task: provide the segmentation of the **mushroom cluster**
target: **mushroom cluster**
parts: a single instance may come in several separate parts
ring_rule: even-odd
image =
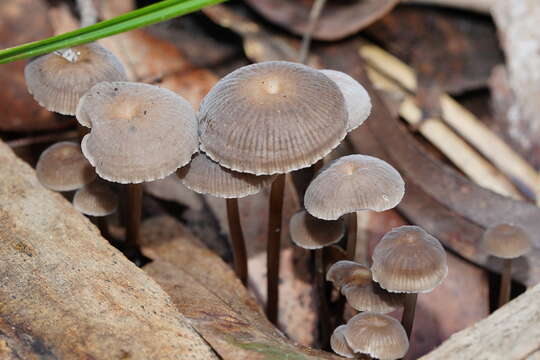
[[[336,70],[317,70],[301,64],[281,61],[264,62],[241,67],[219,80],[204,98],[197,114],[187,100],[172,91],[143,83],[129,82],[120,63],[110,52],[96,44],[88,44],[40,57],[28,64],[25,73],[29,90],[40,104],[53,111],[75,115],[79,125],[90,129],[80,143],[53,147],[44,153],[38,165],[38,175],[45,186],[63,191],[78,190],[73,199],[74,208],[92,217],[108,215],[117,208],[116,194],[107,186],[107,181],[122,184],[126,211],[126,254],[137,254],[142,207],[142,183],[161,179],[175,172],[185,186],[198,193],[226,199],[230,235],[234,256],[234,268],[240,280],[247,285],[248,275],[246,247],[241,225],[238,199],[257,193],[267,186],[271,186],[268,225],[267,263],[267,315],[272,322],[277,323],[279,270],[282,213],[286,174],[316,164],[324,164],[324,158],[352,131],[366,121],[371,111],[371,102],[367,91],[352,77]],[[406,333],[395,320],[384,315],[407,302],[408,296],[396,292],[424,292],[434,287],[444,276],[445,256],[440,244],[426,233],[412,227],[394,230],[384,237],[375,250],[372,267],[355,262],[358,211],[384,211],[395,207],[404,196],[405,184],[398,171],[384,161],[367,155],[355,154],[339,158],[323,166],[308,186],[304,199],[305,207],[290,219],[291,239],[296,245],[316,251],[318,265],[322,264],[322,248],[341,242],[346,229],[343,217],[348,216],[347,260],[334,263],[327,272],[327,280],[332,281],[354,309],[365,312],[356,316],[345,326],[337,328],[331,341],[337,352],[352,354],[360,352],[387,359],[403,356],[408,345]],[[47,164],[60,157],[70,158],[62,164]],[[381,340],[376,336],[394,336],[394,340]],[[398,252],[410,260],[395,260]],[[322,282],[326,268],[320,265]],[[429,269],[436,272],[426,275],[420,273]]]

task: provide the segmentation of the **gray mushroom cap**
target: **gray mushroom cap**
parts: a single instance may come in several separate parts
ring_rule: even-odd
[[[123,66],[112,53],[97,43],[90,43],[63,50],[63,55],[56,52],[39,57],[28,63],[25,68],[25,77],[28,90],[39,104],[51,111],[74,116],[80,98],[94,85],[103,81],[123,81],[127,80]]]
[[[197,121],[194,109],[185,99],[170,90],[147,84],[127,82],[103,82],[96,85],[82,97],[77,109],[77,119],[81,125],[90,127],[92,131],[83,138],[81,146],[85,156],[95,168],[99,176],[109,181],[121,183],[138,183],[164,178],[189,162],[192,156],[197,150]]]
[[[338,158],[325,167],[313,180],[307,188],[304,199],[305,208],[312,215],[323,220],[335,220],[345,214],[363,210],[384,211],[395,207],[403,198],[405,190],[405,184],[399,173],[391,165],[375,157],[356,154]]]
[[[200,110],[200,147],[210,158],[225,167],[235,171],[251,173],[257,175],[268,175],[288,172],[309,166],[321,159],[339,144],[346,135],[347,121],[347,111],[342,93],[334,82],[317,70],[297,63],[278,61],[270,61],[244,66],[227,75],[217,83],[203,100]]]

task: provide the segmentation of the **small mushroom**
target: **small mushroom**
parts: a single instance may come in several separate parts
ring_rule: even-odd
[[[206,194],[217,197],[226,199],[227,207],[227,214],[229,225],[231,240],[233,247],[234,255],[235,271],[240,280],[246,285],[248,276],[246,249],[239,216],[238,205],[238,199],[250,195],[257,193],[273,181],[274,176],[257,176],[252,174],[240,173],[224,168],[202,153],[197,153],[190,163],[177,171],[178,176],[186,187],[200,194]]]
[[[89,43],[39,57],[28,63],[25,69],[25,78],[28,89],[39,104],[51,111],[74,116],[79,101],[83,94],[96,84],[103,81],[123,81],[127,79],[122,65],[112,53],[97,43]]]
[[[189,162],[192,156],[197,150],[197,121],[194,109],[184,98],[169,90],[146,84],[127,82],[102,82],[92,87],[81,99],[78,105],[76,115],[80,124],[91,128],[91,132],[84,137],[81,144],[84,155],[96,169],[99,176],[112,182],[127,184],[127,206],[129,210],[127,222],[127,250],[138,254],[139,233],[141,214],[142,190],[141,183],[164,178]]]
[[[384,235],[375,248],[372,258],[373,264],[371,269],[374,281],[378,282],[381,287],[390,292],[406,293],[402,323],[409,337],[411,334],[417,298],[417,294],[430,292],[442,282],[448,273],[447,258],[445,250],[437,239],[418,226],[403,226],[396,228]]]
[[[378,313],[388,313],[394,310],[403,304],[404,298],[401,294],[387,292],[372,280],[372,274],[368,267],[352,261],[339,261],[332,265],[327,273],[327,280],[333,282],[336,287],[339,288],[347,300],[348,304],[358,311],[370,311]]]
[[[346,134],[348,118],[344,97],[336,84],[321,72],[300,64],[281,61],[271,61],[244,66],[227,75],[212,88],[201,104],[200,113],[200,134],[201,148],[208,156],[221,165],[236,171],[252,173],[258,175],[282,174],[312,165],[327,154],[341,142]]]
[[[326,246],[334,244],[340,241],[344,234],[345,230],[343,221],[339,220],[335,221],[329,221],[321,220],[310,215],[305,210],[301,210],[291,217],[289,226],[291,239],[295,245],[310,250],[321,249]]]
[[[531,248],[531,243],[529,235],[521,227],[510,224],[498,224],[487,229],[484,234],[482,241],[482,246],[488,254],[503,259],[503,268],[500,286],[499,301],[499,308],[509,301],[511,290],[511,283],[512,263],[513,259],[517,258],[529,252]]]
[[[118,206],[118,196],[106,185],[100,181],[94,181],[93,183],[89,184],[78,190],[76,192],[73,198],[73,204],[76,210],[94,219],[98,226],[103,237],[110,238],[108,229],[108,225],[105,217],[115,212]]]
[[[79,144],[72,142],[58,142],[46,149],[40,156],[36,166],[36,174],[38,179],[42,185],[51,190],[63,192],[76,190],[93,181],[96,177],[96,173],[88,161],[84,157]]]
[[[344,98],[336,84],[326,76],[316,70],[301,64],[281,61],[270,61],[244,66],[227,75],[212,88],[201,104],[199,129],[200,147],[211,159],[232,170],[260,175],[280,174],[273,182],[270,197],[268,229],[267,268],[267,316],[273,323],[277,322],[280,244],[283,200],[285,184],[285,173],[309,166],[321,159],[340,143],[345,138],[348,118]]]
[[[346,326],[344,332],[347,343],[354,353],[362,353],[381,360],[392,360],[402,358],[407,352],[409,347],[409,343],[406,332],[398,321],[391,317],[386,315],[368,312],[364,312],[357,315],[350,319]]]
[[[325,70],[319,70],[325,75],[335,82],[338,87],[341,91],[344,97],[348,112],[348,117],[347,132],[350,132],[360,126],[370,116],[372,105],[369,95],[365,88],[357,81],[347,74],[339,71],[326,69]]]
[[[336,327],[333,332],[330,339],[330,345],[333,351],[337,354],[343,357],[348,358],[355,358],[355,354],[349,346],[345,338],[346,325],[341,325]]]
[[[348,252],[349,258],[353,261],[356,248],[356,227],[357,217],[356,212],[365,210],[384,211],[395,207],[404,196],[405,184],[399,173],[389,164],[374,157],[356,154],[339,158],[328,164],[313,180],[307,188],[304,199],[305,208],[312,215],[323,220],[335,220],[346,214],[351,214],[349,221],[349,233]]]

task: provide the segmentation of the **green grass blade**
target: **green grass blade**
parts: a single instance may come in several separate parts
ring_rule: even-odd
[[[7,63],[52,52],[60,49],[67,48],[97,40],[106,37],[163,21],[199,10],[204,7],[226,1],[227,0],[166,0],[119,16],[93,25],[70,32],[35,42],[22,45],[0,51],[0,64]]]

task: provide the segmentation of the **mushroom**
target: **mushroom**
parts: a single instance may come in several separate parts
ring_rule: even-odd
[[[272,176],[258,176],[251,174],[239,173],[222,167],[204,154],[198,153],[194,157],[190,163],[177,171],[178,176],[186,187],[200,194],[206,194],[217,197],[226,199],[227,213],[231,242],[233,246],[235,270],[237,275],[244,285],[247,285],[248,274],[246,249],[239,216],[238,205],[238,199],[250,195],[258,193],[263,187],[271,183],[274,177]]]
[[[319,70],[325,75],[335,82],[341,91],[344,97],[348,112],[348,119],[347,132],[350,132],[360,126],[370,116],[372,105],[369,95],[365,88],[357,81],[347,74],[336,70],[324,69],[326,70]]]
[[[487,229],[484,234],[482,241],[482,246],[488,254],[503,259],[503,268],[500,286],[499,301],[499,308],[509,301],[511,290],[511,283],[512,263],[513,259],[517,258],[529,252],[531,248],[531,243],[529,235],[521,227],[510,224],[498,224]]]
[[[267,317],[275,324],[277,320],[279,253],[285,173],[312,165],[322,158],[338,145],[345,136],[348,118],[344,98],[336,84],[326,76],[318,71],[297,63],[277,61],[253,64],[237,69],[220,80],[205,97],[200,107],[200,147],[211,159],[232,170],[260,175],[280,174],[273,183],[270,198],[267,259],[268,273]]]
[[[141,183],[164,178],[189,162],[192,156],[197,150],[197,121],[194,109],[184,98],[169,90],[146,84],[127,82],[103,82],[93,86],[81,99],[77,108],[76,117],[81,125],[91,128],[91,132],[84,137],[81,144],[83,154],[96,169],[97,174],[108,181],[127,184],[127,206],[129,210],[127,222],[127,250],[135,255],[139,254],[138,246],[141,215],[142,189]]]
[[[409,347],[409,343],[406,332],[398,321],[391,317],[386,315],[368,312],[364,312],[352,317],[347,324],[344,333],[347,343],[354,353],[368,354],[372,357],[382,360],[392,360],[402,358],[407,352]]]
[[[74,115],[80,98],[94,85],[103,81],[123,81],[127,79],[123,66],[111,52],[96,43],[90,43],[39,57],[28,63],[25,68],[25,77],[28,90],[39,104],[51,111],[67,115]]]
[[[305,210],[301,210],[291,217],[289,226],[291,239],[295,245],[305,249],[312,250],[321,249],[326,246],[334,244],[340,241],[345,231],[343,221],[339,220],[335,221],[327,221],[316,218],[307,213]]]
[[[84,214],[89,216],[94,219],[103,237],[110,238],[106,220],[106,216],[116,212],[118,205],[118,197],[107,185],[100,181],[95,181],[76,191],[73,200],[73,205],[75,209]]]
[[[352,214],[349,218],[349,235],[347,249],[349,259],[354,260],[356,245],[356,229],[357,217],[356,212],[364,210],[383,211],[393,208],[400,202],[404,195],[405,185],[399,173],[390,165],[382,160],[369,156],[355,154],[339,158],[328,164],[313,180],[307,188],[304,198],[304,204],[307,211],[315,217],[326,220],[335,220],[346,214]]]
[[[75,142],[59,142],[54,144],[41,153],[36,166],[36,174],[38,179],[42,185],[51,190],[63,192],[76,190],[93,181],[96,177],[96,173],[81,151],[81,147]]]
[[[403,302],[403,296],[399,294],[387,292],[372,280],[372,274],[368,267],[352,261],[339,261],[332,265],[327,272],[326,279],[334,284],[341,292],[347,300],[348,304],[358,311],[370,311],[378,313],[388,313],[399,307]]]
[[[410,337],[413,324],[416,304],[417,294],[430,292],[444,280],[448,272],[446,252],[438,240],[418,226],[403,226],[396,228],[384,235],[375,248],[372,256],[373,264],[371,269],[373,278],[384,289],[390,292],[406,293],[402,322],[408,336]]]
[[[333,332],[330,339],[330,345],[333,351],[337,354],[343,357],[350,358],[355,358],[355,354],[349,346],[345,338],[346,325],[341,325],[336,327]]]

